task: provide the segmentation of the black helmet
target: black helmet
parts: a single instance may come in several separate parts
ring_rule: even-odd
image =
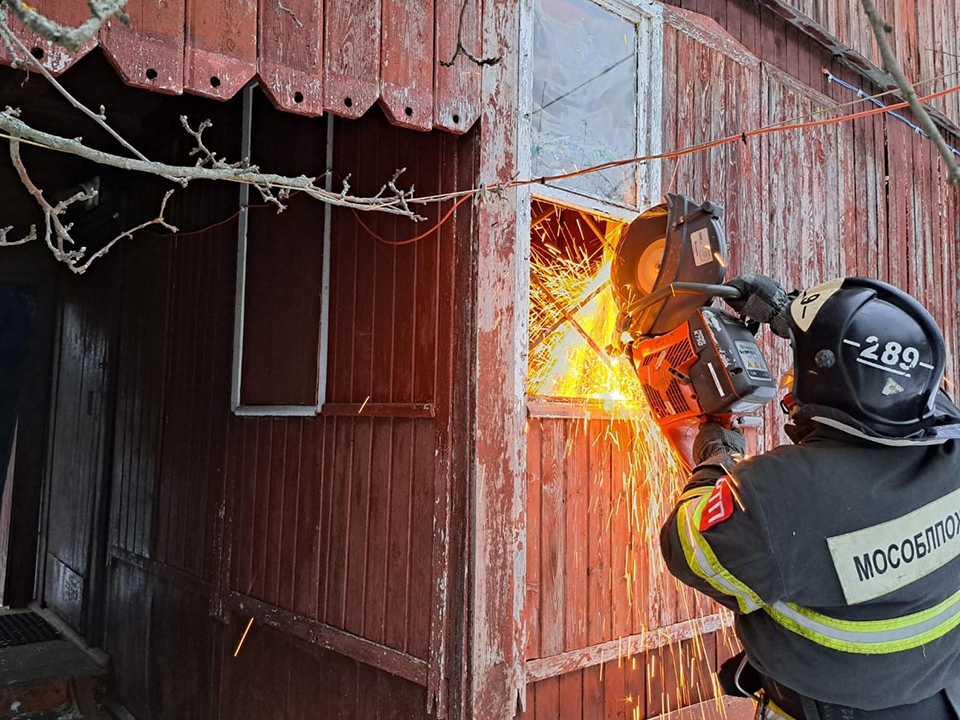
[[[877,280],[857,278],[838,278],[807,290],[793,301],[789,310],[794,359],[793,400],[805,416],[872,437],[903,438],[914,436],[946,420],[936,401],[944,373],[946,353],[943,337],[936,323],[926,309],[910,296],[897,288]]]

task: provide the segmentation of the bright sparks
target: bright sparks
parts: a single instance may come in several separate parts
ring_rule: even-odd
[[[623,546],[611,548],[614,566],[607,575],[611,593],[620,593],[631,609],[639,602],[641,610],[630,614],[659,619],[652,628],[633,628],[633,633],[663,632],[660,627],[718,611],[716,607],[677,583],[664,569],[658,542],[659,529],[687,479],[646,404],[635,372],[626,358],[613,359],[605,352],[613,337],[618,313],[609,283],[611,255],[625,226],[593,217],[582,223],[575,211],[540,212],[532,230],[529,336],[528,393],[531,400],[577,406],[582,409],[568,414],[576,433],[585,433],[591,447],[603,441],[625,462],[615,464],[610,513],[627,519],[628,535],[613,535]],[[663,688],[673,685],[676,696],[661,698],[665,710],[701,701],[690,685],[699,667],[706,677],[710,672],[707,658],[717,650],[705,647],[705,638],[696,633],[688,640],[667,642],[639,658],[648,680],[656,676],[658,663],[676,673],[676,682],[660,682]],[[638,660],[618,639],[618,667],[628,658],[631,670],[636,669]],[[725,629],[714,641],[733,647],[734,639]],[[603,619],[604,628],[624,627],[620,618]],[[604,481],[601,469],[587,481],[601,487]],[[716,678],[711,676],[707,692],[715,690]],[[568,440],[567,452],[582,445]]]

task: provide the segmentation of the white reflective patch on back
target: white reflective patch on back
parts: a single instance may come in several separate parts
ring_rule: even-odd
[[[841,288],[845,278],[837,278],[804,291],[801,295],[794,300],[790,307],[791,314],[795,323],[805,333],[809,328],[818,313],[827,300]]]
[[[874,599],[906,586],[942,567],[960,554],[960,488],[920,508],[893,520],[842,535],[826,539],[847,603],[851,605]]]

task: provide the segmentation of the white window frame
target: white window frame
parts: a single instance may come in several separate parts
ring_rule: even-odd
[[[639,156],[660,154],[662,148],[663,57],[663,5],[652,0],[588,0],[636,24],[638,40],[637,65],[637,148]],[[518,251],[524,261],[522,267],[529,268],[531,253],[531,205],[533,200],[540,200],[610,218],[630,222],[646,209],[661,201],[661,160],[639,164],[637,175],[638,207],[597,198],[586,194],[547,183],[519,187],[517,198],[517,231]],[[520,177],[533,177],[532,147],[534,0],[522,0],[520,8],[520,39],[519,116],[517,164]],[[522,297],[526,298],[525,312],[521,313],[521,367],[525,379],[529,356],[529,272],[522,272],[520,279]]]
[[[320,330],[316,403],[304,405],[241,405],[241,386],[246,289],[247,240],[250,185],[242,184],[240,190],[240,212],[238,226],[238,244],[236,278],[235,311],[231,401],[232,412],[239,416],[313,416],[319,414],[325,401],[328,360],[329,326],[330,262],[332,207],[326,203],[324,208]],[[251,158],[253,93],[258,84],[252,83],[243,90],[243,107],[241,157]],[[333,142],[334,128],[334,116],[328,112],[327,118],[325,190],[332,191]]]
[[[662,150],[663,54],[663,6],[652,0],[587,0],[637,25],[637,126],[636,131],[638,156],[658,155]],[[600,199],[587,194],[548,183],[522,188],[518,198],[519,205],[526,204],[528,215],[530,199],[540,199],[576,209],[627,221],[634,219],[642,210],[658,203],[661,196],[661,161],[640,163],[637,169],[638,198],[636,207],[613,201]],[[518,166],[521,177],[533,177],[532,140],[533,84],[534,0],[522,0],[520,12],[520,48]]]

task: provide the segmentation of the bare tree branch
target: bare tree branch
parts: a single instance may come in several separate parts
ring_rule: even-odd
[[[63,216],[72,205],[92,199],[97,191],[80,192],[52,206],[29,176],[20,154],[20,145],[25,142],[53,151],[66,153],[106,166],[163,177],[186,187],[191,180],[215,180],[249,184],[256,188],[265,201],[275,206],[279,212],[286,208],[285,202],[293,192],[303,193],[322,202],[355,210],[385,212],[418,220],[425,219],[411,211],[409,203],[414,202],[414,188],[401,190],[396,183],[404,170],[398,170],[373,198],[350,195],[349,176],[343,179],[339,193],[317,185],[318,177],[294,177],[262,172],[246,158],[230,163],[207,146],[202,134],[213,124],[205,119],[194,129],[185,116],[180,117],[184,130],[196,141],[190,156],[198,156],[194,165],[177,166],[150,160],[108,124],[103,106],[96,113],[71,95],[29,50],[8,25],[7,7],[27,28],[73,52],[94,37],[103,23],[113,16],[127,24],[128,18],[121,10],[129,0],[88,0],[92,18],[77,28],[65,27],[47,18],[21,0],[0,0],[0,38],[12,56],[15,67],[34,68],[75,108],[95,122],[134,157],[127,157],[96,149],[84,144],[82,137],[68,138],[39,131],[20,119],[18,110],[8,108],[0,113],[0,136],[10,140],[10,157],[22,183],[44,214],[43,238],[56,259],[68,265],[72,271],[81,274],[120,241],[151,225],[160,225],[175,233],[177,229],[165,221],[164,214],[172,189],[164,195],[157,217],[117,236],[86,260],[86,248],[75,248],[70,224],[63,221]],[[40,239],[36,225],[20,239],[10,240],[11,227],[0,227],[0,247],[21,245]],[[277,12],[288,14],[299,28],[303,25],[292,11],[277,0]],[[457,40],[461,51],[479,64],[490,64],[500,60],[478,61]],[[462,30],[464,9],[461,9],[460,25]]]
[[[461,54],[465,55],[468,59],[480,67],[497,64],[501,61],[501,57],[480,58],[467,49],[463,43],[463,26],[467,4],[471,0],[463,0],[460,11],[457,36],[457,45],[454,53],[449,61],[438,61],[442,67],[452,67]]]
[[[7,30],[7,32],[0,32],[0,37],[11,58],[12,67],[16,68],[19,67],[21,55],[14,46],[9,36],[9,29],[6,24],[6,11],[5,6],[0,6],[0,21]]]
[[[159,212],[157,217],[125,231],[114,238],[103,247],[95,253],[82,265],[77,266],[71,265],[71,269],[78,274],[83,274],[89,267],[93,261],[107,254],[114,245],[121,240],[127,238],[131,238],[137,232],[153,225],[159,225],[174,233],[178,233],[178,228],[166,222],[164,215],[167,203],[175,191],[171,188],[165,194],[162,200]]]
[[[65,48],[70,52],[74,52],[95,37],[103,23],[113,16],[125,24],[129,24],[129,18],[122,10],[129,0],[89,0],[88,4],[92,16],[81,25],[75,28],[62,25],[46,17],[21,0],[0,0],[2,4],[10,9],[24,25],[46,39]]]
[[[15,140],[21,139],[41,146],[47,149],[70,154],[110,167],[164,177],[174,177],[183,181],[200,180],[216,180],[250,184],[262,191],[288,194],[296,191],[330,204],[362,211],[381,211],[421,220],[422,218],[414,215],[407,204],[413,199],[412,190],[400,190],[393,180],[385,186],[396,195],[386,195],[382,192],[373,197],[359,197],[348,194],[349,185],[345,180],[342,192],[329,191],[315,184],[316,178],[301,176],[294,177],[260,172],[258,166],[241,163],[226,164],[222,167],[181,166],[120,156],[92,148],[83,143],[81,138],[66,138],[41,131],[30,126],[17,117],[17,111],[8,108],[0,113],[0,130]]]
[[[887,36],[894,29],[881,18],[873,0],[862,0],[863,6],[876,38],[885,70],[894,80],[904,95],[920,126],[939,151],[948,170],[948,182],[953,185],[960,185],[960,171],[952,150],[945,140],[921,103],[912,85],[903,72],[890,46]]]
[[[11,160],[24,186],[40,207],[44,215],[45,226],[44,239],[57,260],[64,263],[76,274],[84,274],[94,261],[108,253],[113,246],[122,239],[131,238],[136,232],[153,225],[160,225],[174,233],[178,231],[176,227],[166,222],[164,215],[167,203],[174,190],[168,190],[162,200],[160,210],[157,217],[121,233],[83,262],[86,255],[86,247],[68,250],[66,246],[76,246],[70,233],[73,227],[72,223],[63,224],[61,218],[71,205],[93,199],[97,195],[96,191],[80,191],[53,206],[46,200],[41,189],[34,184],[25,167],[20,152],[20,141],[10,140],[10,154]],[[6,242],[5,238],[10,228],[0,231],[0,245],[20,245],[37,239],[36,227],[32,225],[30,234],[18,241]]]

